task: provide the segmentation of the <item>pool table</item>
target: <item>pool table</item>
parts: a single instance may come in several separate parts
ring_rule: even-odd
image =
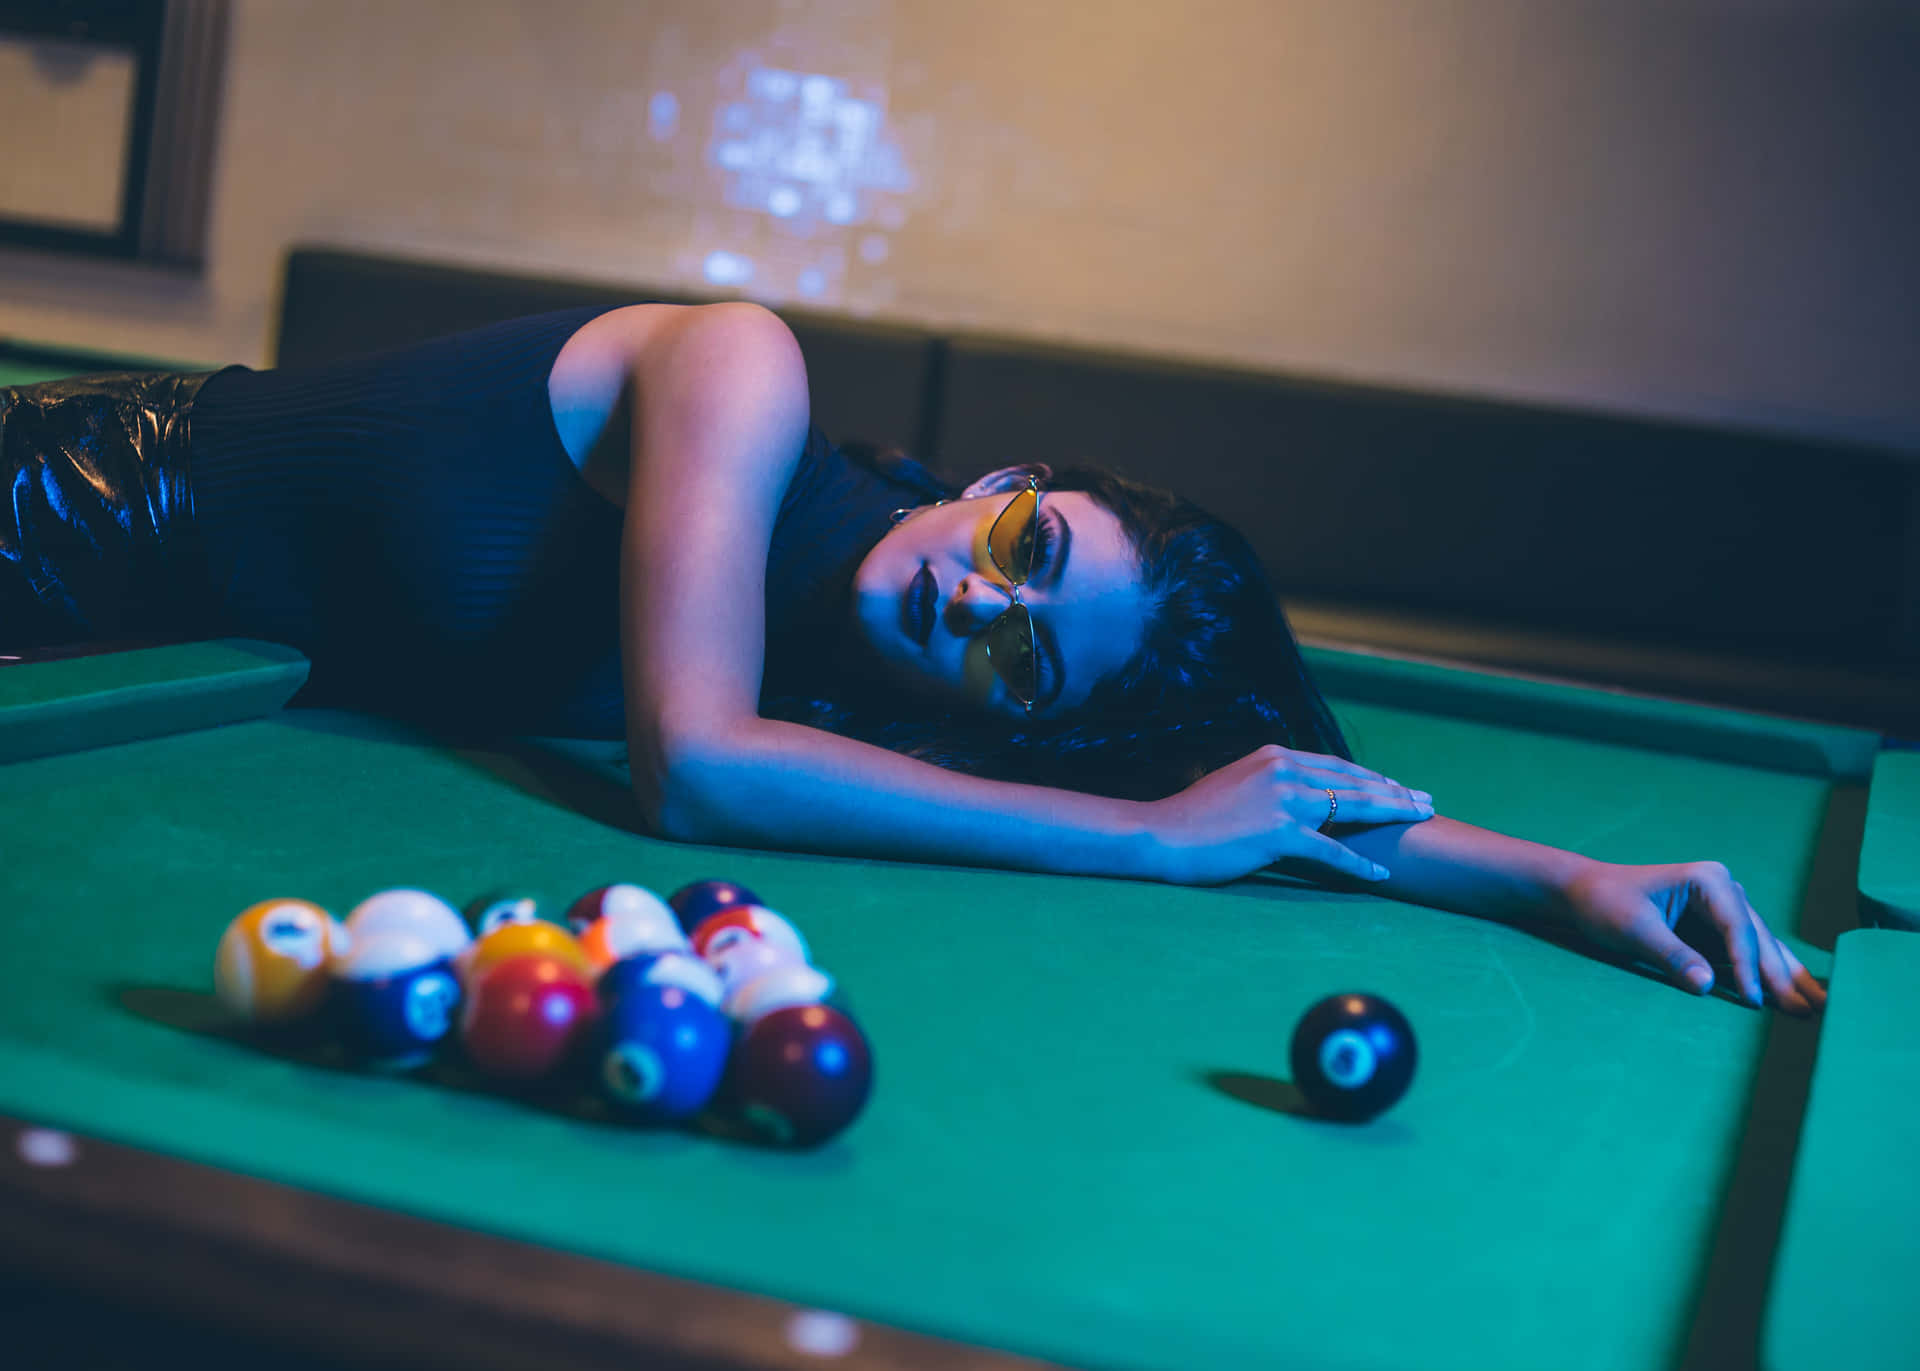
[[[233,640],[145,647],[0,666],[0,1266],[14,1274],[14,1347],[73,1350],[124,1326],[128,1366],[213,1338],[248,1363],[496,1366],[1257,1368],[1910,1368],[1920,1364],[1920,938],[1904,929],[1920,906],[1920,755],[1887,750],[1873,733],[1317,645],[1307,654],[1360,761],[1434,793],[1441,814],[1618,862],[1723,859],[1832,996],[1816,1021],[1686,994],[1532,921],[1496,922],[1323,887],[1287,868],[1205,889],[685,845],[640,833],[616,746],[577,740],[448,738],[371,716],[290,706],[307,664],[286,647]],[[442,1065],[404,1078],[346,1070],[328,1042],[260,1042],[232,1029],[211,998],[213,946],[232,914],[263,897],[305,896],[340,912],[380,887],[422,885],[458,903],[506,884],[561,902],[610,880],[666,890],[707,875],[741,880],[794,920],[843,987],[875,1050],[874,1097],[850,1130],[812,1151],[620,1125],[579,1095],[497,1093]],[[1317,1120],[1285,1076],[1289,1030],[1310,1002],[1348,988],[1389,996],[1417,1029],[1421,1069],[1404,1101],[1365,1126]]]

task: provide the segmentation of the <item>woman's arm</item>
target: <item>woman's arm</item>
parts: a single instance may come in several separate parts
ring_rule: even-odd
[[[634,389],[628,498],[621,556],[621,637],[629,751],[635,795],[652,830],[684,840],[1123,877],[1193,879],[1212,868],[1188,862],[1181,877],[1168,877],[1168,845],[1221,849],[1221,835],[1200,810],[1152,811],[1137,803],[962,775],[831,733],[757,717],[764,662],[764,579],[773,523],[807,430],[805,367],[791,335],[776,317],[754,306],[729,304],[647,317],[625,356]],[[1378,823],[1419,812],[1408,791],[1350,763],[1272,748],[1223,770],[1194,789],[1205,797],[1232,781],[1249,828],[1225,855],[1236,876],[1285,856],[1305,856],[1364,879],[1372,865],[1312,829],[1326,813],[1325,786],[1339,787],[1341,815]]]
[[[753,719],[718,737],[680,741],[667,802],[660,815],[662,832],[680,840],[1058,873],[1152,878],[1154,852],[1145,806],[1137,802],[969,776],[824,731],[785,721]]]
[[[820,730],[757,717],[764,663],[764,577],[773,524],[809,421],[804,364],[785,324],[758,307],[737,305],[684,311],[637,334],[630,358],[634,400],[627,509],[621,561],[622,645],[630,761],[636,798],[653,831],[682,840],[1062,872],[1148,875],[1139,807],[1116,800],[968,777]]]
[[[1673,985],[1697,994],[1708,994],[1717,983],[1710,958],[1729,970],[1728,990],[1747,1005],[1758,1008],[1767,997],[1792,1014],[1812,1014],[1825,1004],[1825,989],[1772,931],[1724,864],[1711,861],[1636,866],[1612,864],[1442,818],[1375,827],[1344,835],[1348,847],[1391,868],[1391,879],[1372,888],[1404,901],[1487,918],[1541,921],[1660,971]]]
[[[1495,833],[1440,816],[1418,824],[1397,824],[1347,832],[1342,824],[1334,829],[1350,847],[1389,869],[1391,878],[1373,889],[1396,899],[1473,916],[1500,919],[1549,919],[1562,912],[1564,891],[1595,862],[1578,854]]]
[[[773,523],[806,433],[808,408],[804,363],[786,325],[754,305],[622,313],[636,324],[620,354],[634,388],[628,502],[621,554],[621,637],[631,775],[642,812],[654,830],[686,840],[1196,883],[1227,881],[1292,857],[1358,880],[1383,881],[1393,897],[1480,916],[1554,916],[1598,942],[1666,967],[1677,983],[1704,990],[1712,972],[1672,931],[1683,915],[1696,912],[1725,944],[1740,992],[1757,1004],[1762,982],[1786,1008],[1818,1008],[1820,987],[1761,921],[1723,865],[1706,863],[1620,868],[1442,819],[1405,788],[1344,760],[1266,746],[1159,802],[1131,802],[965,776],[826,732],[757,717],[764,662],[764,576]],[[1346,842],[1318,832],[1327,787],[1337,792]]]

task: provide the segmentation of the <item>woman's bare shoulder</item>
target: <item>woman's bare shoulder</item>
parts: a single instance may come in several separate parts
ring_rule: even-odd
[[[743,300],[693,306],[652,303],[615,308],[588,321],[570,336],[556,361],[555,372],[564,382],[626,372],[669,347],[691,336],[733,352],[753,348],[797,349],[786,323],[766,307]]]
[[[804,413],[805,375],[797,344],[784,322],[764,307],[747,302],[725,302],[701,306],[645,304],[617,308],[588,321],[568,338],[548,377],[548,393],[557,430],[569,457],[598,490],[624,504],[635,384],[650,374],[658,375],[663,391],[711,404],[730,394],[765,396],[787,388]]]

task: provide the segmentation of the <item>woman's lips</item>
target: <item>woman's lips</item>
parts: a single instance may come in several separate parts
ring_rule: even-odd
[[[935,598],[939,587],[930,567],[923,565],[921,569],[910,581],[902,600],[902,629],[910,639],[924,648],[929,641],[934,618]]]

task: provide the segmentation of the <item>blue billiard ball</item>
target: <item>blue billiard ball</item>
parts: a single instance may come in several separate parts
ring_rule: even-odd
[[[354,942],[346,956],[335,964],[332,1000],[344,1043],[354,1060],[382,1069],[405,1070],[424,1064],[451,1029],[461,993],[451,960],[420,936],[404,933],[377,933]]]
[[[705,1107],[719,1088],[732,1046],[733,1025],[716,1007],[680,986],[642,983],[624,992],[605,1017],[599,1075],[604,1093],[621,1113],[642,1122],[669,1123],[688,1119]]]
[[[1308,1009],[1295,1028],[1290,1045],[1290,1063],[1295,1085],[1321,1115],[1350,1123],[1371,1119],[1397,1102],[1407,1090],[1417,1065],[1417,1043],[1410,1023],[1396,1007],[1380,996],[1350,991],[1323,998]]]
[[[668,903],[678,918],[682,930],[689,933],[710,915],[720,910],[743,905],[759,905],[763,903],[755,893],[743,886],[731,882],[710,879],[695,882],[680,888],[669,897]]]

